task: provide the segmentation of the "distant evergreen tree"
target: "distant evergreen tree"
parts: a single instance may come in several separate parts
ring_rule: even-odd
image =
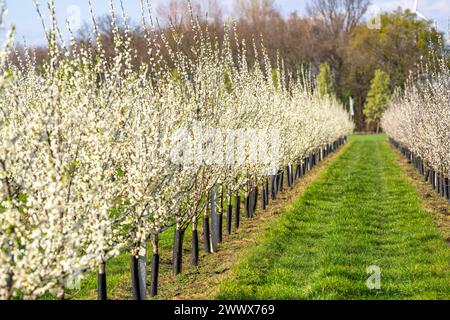
[[[330,66],[326,63],[322,63],[324,64],[321,64],[319,74],[317,78],[317,85],[318,91],[320,96],[330,95],[331,96],[335,96],[335,91],[333,79],[331,72]]]
[[[376,132],[379,133],[380,127],[380,123],[382,116],[388,105],[391,93],[390,92],[390,78],[388,74],[381,70],[377,69],[375,72],[375,75],[371,82],[371,88],[368,94],[367,101],[364,109],[364,113],[368,125],[376,125]]]

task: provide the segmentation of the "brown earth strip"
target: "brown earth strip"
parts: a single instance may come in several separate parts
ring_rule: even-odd
[[[415,187],[422,201],[424,209],[434,217],[435,224],[449,244],[450,246],[450,205],[448,201],[433,190],[430,184],[424,180],[424,179],[413,166],[410,161],[405,158],[396,148],[392,147],[395,153],[397,159],[405,175],[408,179]]]

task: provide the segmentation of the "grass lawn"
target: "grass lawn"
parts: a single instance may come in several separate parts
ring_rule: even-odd
[[[350,140],[351,144],[344,153],[323,172],[320,176],[269,229],[260,244],[240,259],[233,269],[232,277],[221,284],[217,298],[226,299],[450,299],[450,247],[435,225],[433,215],[424,210],[419,195],[398,164],[395,153],[387,143],[385,136],[353,136]],[[381,270],[381,289],[369,290],[366,284],[368,266],[378,266]]]
[[[338,154],[332,154],[301,179],[296,182],[294,188],[286,189],[278,195],[275,201],[270,200],[270,205],[266,211],[262,212],[260,199],[258,199],[258,210],[254,218],[248,220],[245,216],[244,202],[241,203],[241,226],[237,233],[234,227],[234,210],[233,214],[233,235],[227,235],[224,230],[224,241],[220,246],[219,251],[214,254],[206,254],[200,251],[200,263],[198,267],[190,266],[191,248],[192,244],[191,237],[191,226],[186,231],[183,252],[183,273],[175,277],[172,274],[171,255],[173,235],[173,227],[160,234],[160,262],[159,295],[155,299],[210,299],[214,297],[217,291],[218,285],[223,279],[227,277],[230,269],[244,252],[253,246],[259,239],[259,235],[265,233],[271,221],[278,219],[281,212],[316,178],[326,165],[333,161]],[[107,262],[106,266],[108,299],[131,299],[130,254],[123,254]],[[67,298],[84,300],[96,299],[97,293],[97,272],[93,271],[87,274],[81,285],[81,290],[68,291]],[[150,286],[151,268],[151,252],[147,253],[149,258],[147,285]],[[202,219],[199,220],[200,241],[203,241],[202,231]],[[226,218],[224,218],[224,229],[226,222]]]

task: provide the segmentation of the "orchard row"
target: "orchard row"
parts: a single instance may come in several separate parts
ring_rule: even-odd
[[[450,118],[449,101],[450,97],[449,84],[450,72],[445,61],[441,61],[436,69],[424,68],[417,79],[412,77],[401,94],[397,94],[393,99],[389,108],[383,116],[382,125],[391,138],[391,142],[412,162],[424,179],[430,183],[434,189],[448,199],[450,198],[450,187],[449,183],[450,171]]]
[[[209,216],[213,218],[212,227],[217,225],[215,213],[220,211],[220,201],[239,202],[241,193],[255,205],[257,188],[268,198],[269,181],[274,184],[282,170],[289,183],[316,157],[322,157],[343,142],[343,137],[354,129],[344,108],[332,97],[319,95],[308,72],[291,73],[283,68],[282,60],[274,66],[261,49],[259,63],[250,66],[245,58],[249,45],[237,38],[231,26],[224,40],[211,39],[207,29],[193,16],[191,24],[197,42],[188,53],[177,48],[183,36],[175,32],[169,35],[159,32],[153,22],[150,4],[142,0],[142,28],[147,40],[149,60],[136,67],[132,62],[136,52],[132,49],[130,31],[123,12],[120,24],[112,0],[111,11],[115,51],[112,59],[106,58],[95,16],[92,12],[92,39],[89,44],[77,42],[72,34],[69,45],[62,42],[58,26],[54,1],[49,1],[51,24],[47,32],[49,55],[43,66],[38,66],[32,50],[16,57],[19,63],[11,63],[15,52],[11,36],[1,56],[0,145],[0,299],[37,298],[51,292],[59,298],[63,298],[65,283],[81,276],[89,270],[99,270],[100,297],[105,298],[105,264],[115,256],[127,252],[133,257],[133,284],[135,299],[145,296],[145,261],[147,246],[151,242],[154,257],[158,257],[158,234],[171,227],[175,228],[174,251],[174,273],[181,272],[181,256],[184,231],[191,225],[196,235],[199,221],[203,215],[203,226],[208,233]],[[242,132],[256,132],[254,139],[240,139]],[[214,249],[218,241],[216,232],[211,232],[212,244]],[[198,133],[211,131],[225,134],[206,136]],[[171,59],[163,59],[162,51]]]

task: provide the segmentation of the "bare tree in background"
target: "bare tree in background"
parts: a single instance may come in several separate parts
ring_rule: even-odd
[[[260,21],[269,19],[279,15],[278,11],[275,7],[275,0],[234,0],[234,13],[235,17],[253,24],[260,22]]]
[[[340,66],[342,63],[342,49],[347,43],[352,31],[360,24],[366,13],[370,4],[370,0],[309,0],[307,6],[307,12],[313,27],[313,32],[316,42],[316,47],[321,48],[321,51],[328,51],[328,61],[330,65],[335,72],[340,71]]]
[[[162,18],[163,22],[167,25],[172,24],[175,26],[179,27],[188,23],[189,23],[190,19],[188,4],[185,0],[170,0],[165,2],[158,5],[156,10],[158,15]]]
[[[207,4],[202,6],[201,8],[204,13],[205,9],[207,14],[210,20],[216,23],[221,23],[223,20],[223,11],[222,7],[219,3],[218,0],[204,0],[208,3]]]
[[[353,33],[362,22],[370,4],[370,0],[310,0],[307,5],[307,12],[311,22],[312,34],[315,49],[323,55],[320,59],[327,62],[330,66],[333,73],[338,95],[345,102],[348,98],[349,93],[346,89],[346,80],[350,71],[349,65],[346,60],[346,53],[348,45]],[[355,99],[356,104],[355,109],[358,126],[363,126],[362,104],[362,100]]]
[[[308,14],[315,19],[320,19],[329,29],[329,31],[335,34],[342,31],[346,33],[350,32],[360,23],[367,11],[370,4],[370,0],[313,0],[308,3],[307,8]]]
[[[170,0],[159,4],[156,11],[166,24],[172,24],[177,27],[184,26],[189,23],[191,18],[188,2],[185,0]],[[221,23],[223,19],[223,11],[221,6],[217,0],[200,0],[191,2],[193,11],[202,21],[207,15],[209,23]]]

